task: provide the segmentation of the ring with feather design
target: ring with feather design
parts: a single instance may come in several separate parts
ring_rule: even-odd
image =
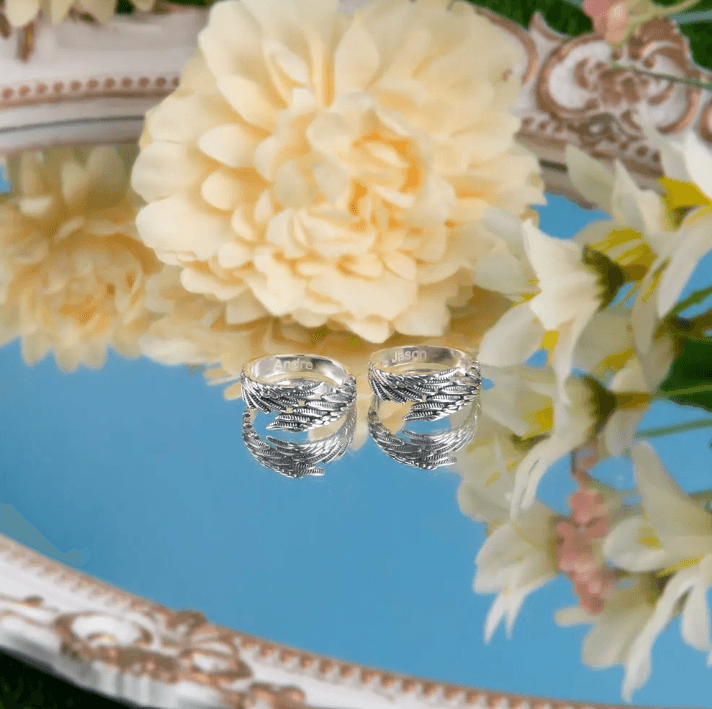
[[[368,412],[368,426],[371,437],[383,452],[397,462],[413,467],[431,470],[455,464],[456,459],[453,455],[474,439],[480,406],[479,401],[473,402],[464,422],[451,430],[435,433],[418,433],[405,428],[400,432],[404,437],[391,433],[380,420],[378,410],[382,402],[378,396],[374,396]]]
[[[325,469],[318,467],[341,458],[353,441],[356,425],[356,407],[352,405],[347,408],[345,420],[336,431],[323,439],[301,443],[281,440],[269,435],[264,440],[255,429],[252,422],[259,412],[255,409],[245,408],[243,413],[242,430],[243,440],[248,450],[258,463],[284,476],[294,478],[324,475]]]
[[[368,380],[373,393],[381,399],[400,403],[415,402],[404,420],[409,421],[419,420],[432,421],[449,416],[471,403],[479,395],[481,388],[481,376],[479,364],[474,357],[458,349],[446,347],[422,345],[387,348],[374,353],[369,360]],[[405,368],[409,371],[399,371]]]
[[[241,373],[242,397],[248,407],[267,413],[277,411],[279,416],[266,427],[271,430],[284,430],[292,432],[300,432],[323,426],[340,419],[356,398],[356,380],[342,364],[330,358],[306,354],[282,354],[259,358],[245,364]]]

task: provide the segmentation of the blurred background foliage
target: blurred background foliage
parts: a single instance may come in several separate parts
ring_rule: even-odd
[[[514,21],[526,28],[536,10],[542,13],[550,27],[561,33],[573,36],[592,32],[592,21],[586,16],[575,1],[559,0],[477,0],[474,4],[485,7]],[[707,21],[681,24],[679,29],[689,40],[695,62],[704,67],[712,70],[712,20]],[[211,5],[213,0],[171,0],[175,4],[203,7]],[[712,10],[712,0],[701,0],[690,12],[696,13],[707,10]],[[128,0],[118,0],[118,12],[130,14],[134,9]],[[667,6],[675,4],[680,0],[654,0],[657,4]]]

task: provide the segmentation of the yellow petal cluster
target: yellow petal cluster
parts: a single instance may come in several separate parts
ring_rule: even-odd
[[[162,269],[162,264],[137,237],[134,221],[140,202],[129,186],[129,170],[136,148],[101,147],[74,149],[60,147],[13,156],[8,161],[8,175],[13,192],[0,196],[0,346],[20,337],[25,363],[34,365],[52,350],[60,368],[72,372],[82,363],[98,369],[105,363],[107,345],[127,357],[140,357],[139,339],[153,318],[144,307],[145,277]]]
[[[441,0],[374,0],[354,13],[340,12],[337,0],[225,0],[213,6],[196,55],[185,65],[178,89],[147,115],[140,153],[132,173],[132,186],[148,203],[136,218],[140,236],[165,264],[179,268],[182,287],[222,304],[226,326],[241,326],[277,318],[282,325],[350,333],[369,343],[382,343],[395,334],[413,337],[436,337],[448,333],[454,309],[477,297],[472,270],[493,242],[479,219],[488,207],[497,206],[519,216],[532,204],[543,203],[543,187],[536,158],[513,140],[520,121],[510,113],[521,83],[512,72],[521,55],[506,33],[475,12],[470,2]]]

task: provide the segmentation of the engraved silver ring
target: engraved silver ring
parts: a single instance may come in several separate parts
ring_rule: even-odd
[[[242,397],[248,408],[266,413],[278,411],[276,419],[266,427],[271,430],[284,430],[292,432],[301,432],[320,427],[339,420],[354,403],[356,396],[356,380],[343,365],[327,357],[305,354],[280,354],[259,358],[245,364],[241,373]]]
[[[460,350],[443,346],[421,345],[388,348],[375,352],[369,360],[368,377],[372,392],[380,399],[400,403],[415,402],[403,421],[433,421],[449,416],[475,400],[481,389],[481,376],[479,364],[474,357]]]

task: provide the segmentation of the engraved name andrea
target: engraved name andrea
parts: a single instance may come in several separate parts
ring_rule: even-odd
[[[313,370],[314,366],[313,362],[306,360],[299,359],[282,361],[284,360],[275,360],[274,369],[276,371],[290,371]]]

